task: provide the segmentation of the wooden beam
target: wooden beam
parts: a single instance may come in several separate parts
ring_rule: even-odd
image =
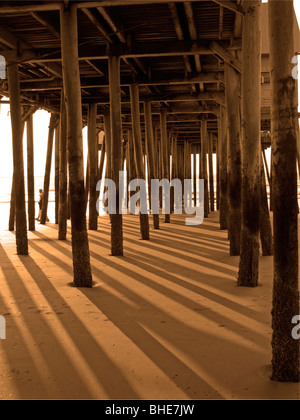
[[[48,134],[48,140],[46,160],[44,180],[43,196],[42,201],[42,210],[40,222],[41,224],[45,225],[47,218],[48,203],[49,195],[50,178],[51,170],[52,156],[53,148],[54,136],[56,121],[56,116],[53,114],[51,114],[49,127]]]
[[[151,111],[151,102],[145,102],[144,105],[145,120],[146,138],[147,151],[148,161],[149,174],[148,174],[150,182],[150,204],[151,202],[151,179],[157,179],[156,163],[157,157],[157,151],[155,148],[155,144],[153,132],[152,116]],[[153,213],[153,225],[154,229],[159,229],[159,215]]]
[[[228,0],[212,0],[216,3],[222,6],[223,7],[228,9],[234,12],[243,16],[244,15],[244,11],[242,7],[236,3],[232,1]]]
[[[242,73],[242,63],[225,49],[218,43],[214,41],[210,44],[210,49],[222,59],[233,67],[240,73]]]
[[[218,128],[218,134],[219,152],[220,182],[220,229],[225,231],[228,227],[228,206],[227,183],[227,141],[228,136],[227,121],[227,113],[225,107],[221,107]]]
[[[27,133],[27,177],[28,199],[28,219],[29,231],[35,231],[35,199],[34,176],[34,151],[33,128],[33,116],[32,114],[26,119]]]
[[[148,79],[144,77],[136,77],[135,80],[140,86],[163,85],[182,85],[198,83],[216,83],[222,75],[222,72],[201,72],[196,75],[187,77],[178,75],[170,76],[170,78],[152,77]],[[31,91],[60,90],[63,85],[61,78],[46,80],[39,80],[38,78],[30,81],[21,81],[21,92]],[[81,78],[81,88],[103,88],[109,86],[106,77],[91,77],[87,78]],[[132,77],[123,77],[121,80],[121,86],[130,86],[134,81]]]
[[[205,118],[202,118],[201,123],[201,177],[204,181],[204,217],[207,218],[209,214],[209,205],[208,184],[208,179],[207,162],[208,140],[207,126],[207,122]]]
[[[61,41],[63,64],[63,70],[64,90],[67,116],[68,138],[69,180],[71,208],[72,242],[73,267],[74,277],[74,286],[79,287],[92,287],[92,276],[90,262],[89,246],[86,223],[83,160],[82,117],[79,64],[78,59],[78,41],[77,10],[75,4],[69,4],[69,8],[60,10],[61,35]]]
[[[225,67],[226,101],[228,122],[227,163],[228,200],[228,225],[230,244],[230,256],[239,256],[240,254],[241,217],[241,179],[242,175],[241,168],[241,126],[240,103],[239,93],[240,87],[240,74],[226,62]]]
[[[122,133],[121,110],[121,98],[120,75],[120,58],[116,56],[111,56],[108,61],[109,75],[109,81],[110,85],[109,89],[110,95],[110,116],[111,138],[111,178],[114,182],[116,186],[116,214],[111,214],[111,251],[113,256],[123,256],[123,220],[119,203],[120,192],[119,177],[119,173],[122,169]]]
[[[294,316],[299,314],[298,269],[298,225],[297,174],[296,168],[297,146],[297,133],[299,129],[297,115],[298,96],[297,91],[297,81],[291,77],[292,71],[291,57],[295,54],[294,39],[294,13],[292,1],[278,1],[270,0],[269,5],[270,72],[271,76],[272,153],[273,162],[272,169],[274,245],[274,273],[272,319],[272,380],[280,382],[299,382],[300,378],[299,367],[299,340],[292,333]]]
[[[107,47],[106,45],[93,46],[93,45],[79,47],[79,60],[85,60],[108,59],[108,55],[116,55],[122,58],[163,57],[167,57],[187,55],[188,56],[197,54],[204,55],[210,55],[215,54],[222,55],[227,58],[228,51],[239,50],[241,47],[240,39],[231,43],[226,40],[221,40],[217,43],[204,40],[187,41],[186,40],[174,42],[165,41],[157,43],[153,42],[133,43],[130,46],[126,44],[111,44]],[[61,53],[56,49],[51,48],[39,49],[38,53],[30,47],[21,51],[13,50],[2,50],[1,54],[5,56],[7,61],[15,61],[19,63],[27,62],[38,63],[56,63],[61,61]],[[234,62],[238,67],[240,62]]]
[[[139,88],[137,84],[130,85],[131,108],[132,116],[132,128],[134,148],[136,171],[137,169],[137,177],[140,179],[145,180],[144,157],[142,144],[141,131],[140,120],[139,97]],[[140,222],[141,238],[144,240],[150,240],[149,227],[149,222],[148,213],[144,214],[140,210]],[[145,198],[141,197],[140,203]],[[141,203],[141,206],[144,206],[144,203]]]
[[[7,70],[9,89],[10,103],[10,109],[12,128],[13,156],[14,178],[14,193],[16,216],[16,237],[17,255],[28,255],[28,248],[27,227],[25,201],[25,185],[24,172],[23,149],[23,134],[21,110],[18,65],[15,63],[9,63]]]
[[[243,65],[242,90],[242,166],[242,213],[241,236],[241,246],[238,279],[238,285],[246,287],[254,287],[258,286],[259,265],[259,208],[260,170],[261,148],[260,138],[261,118],[261,0],[243,1],[245,12],[243,27],[243,44],[242,61]]]
[[[68,165],[67,152],[68,147],[67,142],[67,120],[65,99],[63,89],[61,95],[60,122],[60,131],[59,154],[59,202],[58,225],[58,240],[67,240],[67,215],[68,211],[67,206],[67,169]]]
[[[98,227],[98,214],[96,205],[97,203],[97,193],[96,189],[97,183],[98,159],[98,143],[96,123],[97,113],[97,105],[92,103],[89,107],[88,124],[88,139],[89,161],[89,185],[86,187],[89,188],[89,230],[97,231]]]
[[[161,145],[162,167],[162,178],[165,179],[170,180],[170,161],[168,149],[168,143],[167,124],[166,119],[167,117],[166,110],[162,108],[160,116],[161,120],[160,119]],[[170,223],[170,213],[166,214],[165,215],[165,223]],[[166,197],[164,197],[167,201],[169,197],[165,196]]]

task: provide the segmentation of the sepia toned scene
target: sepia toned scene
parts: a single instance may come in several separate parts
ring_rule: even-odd
[[[299,0],[52,0],[0,1],[0,400],[99,400],[103,415],[169,415],[199,418],[199,402],[206,400],[300,400],[299,348],[300,338],[298,227],[300,199],[300,160],[298,62],[300,53]]]

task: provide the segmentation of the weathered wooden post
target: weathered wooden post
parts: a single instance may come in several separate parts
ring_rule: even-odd
[[[219,138],[219,144],[220,156],[219,160],[220,176],[220,229],[225,231],[228,227],[228,206],[227,183],[227,122],[227,115],[226,108],[220,105],[220,114],[218,122]]]
[[[213,213],[215,208],[214,202],[215,200],[214,187],[214,183],[213,164],[213,137],[211,132],[208,138],[208,153],[209,173],[209,183],[210,203],[210,209]]]
[[[292,319],[299,314],[298,271],[298,237],[297,220],[298,216],[296,159],[297,153],[297,134],[296,130],[297,110],[297,96],[296,81],[292,76],[292,67],[291,60],[295,53],[294,42],[294,18],[293,1],[271,0],[269,4],[269,24],[271,87],[271,112],[273,171],[272,175],[273,197],[274,259],[274,275],[272,321],[273,332],[272,343],[272,379],[281,382],[299,382],[299,340],[292,336]]]
[[[259,211],[260,171],[261,140],[260,136],[261,120],[261,12],[261,0],[248,0],[243,2],[245,12],[243,25],[242,68],[243,73],[242,82],[242,200],[241,243],[238,282],[238,286],[253,287],[258,286],[259,245]]]
[[[29,231],[35,231],[35,204],[34,169],[34,151],[33,128],[33,115],[31,114],[27,119],[26,123],[27,129],[27,177],[28,199],[28,219]]]
[[[66,108],[63,89],[61,95],[60,122],[60,131],[59,154],[59,200],[58,223],[58,240],[67,240],[67,220],[68,206],[67,193],[68,189],[67,182],[67,169],[68,165],[67,152],[68,145],[67,138],[68,134],[67,129],[67,123]]]
[[[144,104],[145,120],[146,140],[147,144],[148,164],[149,162],[148,168],[150,184],[150,207],[151,205],[151,180],[157,178],[156,165],[156,161],[155,163],[156,156],[154,144],[153,128],[151,110],[151,102],[147,100]],[[153,214],[153,223],[154,229],[159,229],[159,214]]]
[[[208,186],[207,165],[207,120],[203,117],[202,116],[201,125],[201,177],[204,181],[204,217],[207,218],[209,213],[209,203]]]
[[[56,116],[53,114],[51,114],[49,125],[47,150],[45,170],[44,181],[43,195],[42,204],[42,210],[40,223],[45,224],[47,219],[47,215],[49,195],[50,180],[51,168],[53,148],[55,128],[56,120]]]
[[[98,150],[97,131],[96,127],[97,111],[97,105],[98,104],[94,103],[89,105],[88,130],[88,137],[89,159],[89,194],[90,198],[89,203],[89,230],[98,230],[98,214],[96,205],[97,203],[97,189],[96,191],[97,183],[98,159]]]
[[[7,73],[9,88],[11,121],[12,131],[13,155],[14,185],[15,210],[16,214],[16,239],[17,255],[28,255],[28,247],[27,226],[26,215],[25,192],[24,166],[23,157],[23,131],[21,111],[20,90],[18,63],[8,63],[7,69]]]
[[[81,92],[79,66],[78,57],[78,38],[77,15],[77,9],[75,4],[69,4],[67,8],[61,7],[60,13],[62,57],[64,90],[67,115],[68,141],[69,179],[71,210],[72,240],[74,283],[75,287],[92,287],[92,275],[91,271],[89,247],[86,222],[85,207],[85,195],[84,180],[83,157],[82,122]]]
[[[217,178],[217,182],[216,186],[217,190],[217,210],[220,210],[220,151],[219,142],[220,144],[219,135],[219,131],[218,133],[216,149],[216,162]]]
[[[58,124],[55,129],[55,224],[58,224],[59,202],[59,153],[60,133],[60,124]]]
[[[119,181],[119,171],[121,171],[122,159],[122,132],[121,109],[121,99],[120,76],[120,58],[117,56],[110,56],[108,61],[109,67],[109,81],[110,103],[111,151],[111,178],[114,182],[116,186],[116,214],[111,214],[111,251],[113,256],[123,256],[123,220],[119,205],[120,188]]]
[[[227,175],[228,207],[228,229],[230,233],[230,256],[236,256],[240,255],[241,216],[241,187],[242,182],[241,163],[241,135],[240,94],[240,74],[229,64],[225,63],[225,73],[226,99],[228,126],[227,157]]]
[[[131,84],[130,87],[131,111],[132,121],[132,128],[134,147],[135,162],[137,173],[138,178],[145,181],[145,177],[144,160],[142,142],[141,135],[140,116],[139,93],[139,89],[138,84]],[[140,224],[141,236],[143,240],[150,240],[149,225],[149,221],[148,214],[142,214],[140,211]]]
[[[165,179],[170,180],[170,176],[169,169],[170,168],[169,161],[170,161],[169,154],[168,140],[167,127],[167,114],[165,109],[162,109],[160,113],[160,121],[161,139],[162,161],[162,178]],[[169,214],[165,214],[165,223],[170,223],[170,212]]]
[[[193,182],[194,200],[194,205],[196,208],[197,204],[197,172],[196,165],[197,161],[196,156],[196,147],[194,146],[192,150],[193,154]]]
[[[261,160],[260,168],[261,172],[260,195],[259,219],[260,229],[260,236],[262,248],[262,252],[263,256],[268,256],[273,255],[273,239],[271,225],[269,210],[267,197],[266,184],[264,165],[263,160]]]

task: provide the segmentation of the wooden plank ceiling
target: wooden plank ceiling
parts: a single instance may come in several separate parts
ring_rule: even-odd
[[[159,125],[159,113],[161,108],[168,108],[168,125],[178,137],[179,141],[188,140],[199,144],[201,119],[204,115],[208,120],[208,131],[217,134],[217,115],[220,104],[224,103],[224,58],[222,52],[233,54],[235,50],[241,47],[239,1],[177,1],[169,2],[165,0],[78,1],[79,56],[82,90],[83,118],[86,119],[88,103],[98,102],[98,123],[100,128],[103,121],[103,115],[109,108],[107,56],[109,52],[121,54],[122,109],[124,130],[130,126],[130,108],[129,85],[134,82],[140,84],[141,111],[143,111],[143,100],[149,99],[153,100],[154,124]],[[21,90],[24,106],[40,106],[52,112],[59,112],[62,81],[60,38],[59,7],[67,1],[2,1],[0,7],[0,54],[4,55],[7,61],[20,61]],[[269,130],[269,120],[268,109],[264,108],[262,122],[262,130]],[[0,95],[7,95],[7,81],[0,81]],[[221,47],[221,53],[214,46]],[[269,94],[269,89],[263,90]]]

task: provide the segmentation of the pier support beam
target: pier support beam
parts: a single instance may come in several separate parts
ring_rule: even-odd
[[[202,118],[201,123],[201,179],[204,179],[204,217],[207,218],[209,214],[209,198],[208,189],[207,158],[207,146],[208,138],[207,140],[208,135],[207,130],[207,123],[206,119]]]
[[[140,116],[139,93],[139,88],[138,84],[131,84],[130,87],[131,109],[132,121],[132,128],[134,147],[135,161],[137,173],[137,177],[142,180],[145,180],[145,170],[143,149],[142,142],[141,133]],[[149,225],[149,221],[148,214],[143,214],[140,211],[140,224],[141,238],[144,240],[150,240]]]
[[[147,145],[148,165],[148,174],[150,182],[149,181],[150,189],[149,193],[150,207],[151,207],[151,179],[157,179],[156,166],[156,160],[155,162],[156,156],[154,142],[153,128],[151,110],[151,101],[144,102],[145,119],[146,141]],[[153,218],[153,225],[154,229],[159,229],[159,215],[154,213]]]
[[[60,124],[60,131],[59,154],[59,200],[58,223],[58,240],[67,240],[67,226],[68,206],[67,193],[68,189],[67,184],[67,169],[68,165],[67,154],[67,121],[65,100],[63,90],[61,96]]]
[[[228,204],[228,226],[230,242],[230,256],[236,256],[240,255],[241,214],[241,176],[241,128],[240,101],[239,97],[240,91],[240,77],[237,71],[229,64],[225,63],[225,76],[226,98],[228,125],[227,158],[228,165],[227,178]]]
[[[219,176],[220,196],[220,229],[225,231],[228,227],[228,205],[227,182],[227,115],[226,108],[220,105],[220,115],[218,123],[219,137],[219,166],[220,172]]]
[[[120,58],[117,56],[110,56],[108,60],[109,76],[110,108],[111,147],[111,179],[115,182],[116,188],[116,205],[117,214],[111,214],[111,251],[113,256],[123,256],[123,221],[121,211],[119,207],[120,186],[119,183],[119,173],[122,169],[122,132],[121,109],[121,98],[120,75]],[[109,146],[107,145],[107,151]]]
[[[60,133],[60,124],[58,124],[55,129],[55,224],[58,224],[59,202],[59,153]]]
[[[14,186],[15,211],[16,215],[16,239],[17,255],[28,255],[28,248],[27,225],[26,216],[25,193],[24,165],[23,156],[23,129],[21,111],[20,88],[18,68],[18,64],[14,63],[10,63],[7,67],[7,72],[9,88],[11,121],[12,131],[13,154]]]
[[[68,139],[69,179],[71,210],[72,240],[74,283],[75,287],[92,287],[92,279],[85,209],[85,196],[83,158],[82,119],[81,96],[80,78],[78,56],[78,38],[77,15],[77,9],[75,4],[69,4],[67,9],[61,8],[60,12],[62,57],[64,89],[67,117]]]
[[[97,193],[96,189],[97,183],[98,161],[98,145],[96,128],[97,108],[97,104],[90,104],[89,108],[88,125],[88,138],[89,160],[89,198],[90,196],[89,205],[89,229],[96,231],[98,228],[98,214],[96,206],[97,200]]]
[[[293,80],[291,58],[295,55],[294,40],[294,13],[292,0],[283,1],[271,0],[269,4],[269,29],[270,51],[271,89],[271,119],[273,168],[272,175],[273,200],[274,252],[274,275],[272,321],[273,332],[272,343],[272,379],[281,382],[299,382],[299,340],[292,337],[292,318],[299,314],[298,271],[298,245],[297,220],[298,216],[296,159],[297,155],[297,137],[296,124],[298,130],[297,111],[297,97],[296,80]]]
[[[35,231],[35,194],[34,171],[34,150],[33,127],[33,115],[31,114],[27,119],[26,123],[27,131],[27,176],[28,198],[28,219],[29,231]]]
[[[258,283],[259,249],[259,204],[260,178],[261,140],[260,136],[261,122],[261,12],[261,0],[243,1],[245,13],[243,25],[243,46],[242,59],[243,67],[242,90],[242,208],[241,233],[241,246],[238,279],[238,285],[248,287],[256,287]]]
[[[40,223],[44,225],[46,223],[48,206],[49,194],[50,180],[51,168],[53,148],[54,137],[56,120],[56,116],[53,114],[51,114],[49,126],[48,140],[46,160],[44,180],[43,196],[42,203],[42,210]]]
[[[160,115],[160,124],[161,140],[162,162],[162,178],[167,180],[170,181],[170,159],[168,142],[167,123],[167,114],[165,109],[162,109]],[[165,214],[165,223],[170,223],[170,212],[169,214]]]
[[[209,184],[210,204],[210,209],[213,213],[214,212],[215,206],[215,202],[214,183],[213,164],[213,143],[212,132],[208,137],[208,153],[209,173]]]

